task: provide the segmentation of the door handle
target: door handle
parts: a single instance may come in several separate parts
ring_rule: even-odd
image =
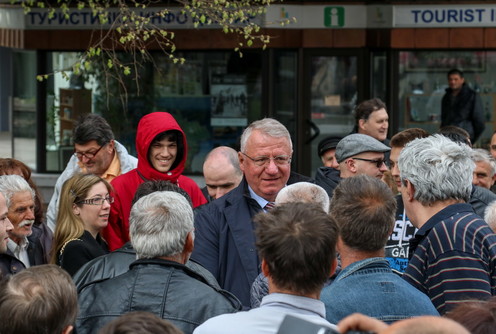
[[[314,130],[314,134],[310,136],[310,137],[305,143],[305,144],[309,144],[316,138],[320,135],[320,130],[318,126],[312,121],[311,120],[307,120],[307,122],[310,127],[310,131]]]

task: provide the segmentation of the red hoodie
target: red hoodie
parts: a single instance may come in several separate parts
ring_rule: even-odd
[[[138,125],[136,137],[136,147],[138,155],[138,167],[113,179],[111,183],[114,189],[114,194],[115,200],[111,207],[108,226],[104,229],[103,234],[111,251],[121,247],[125,242],[129,241],[129,218],[132,199],[139,185],[147,180],[167,180],[176,184],[188,193],[191,198],[194,208],[207,202],[197,184],[191,179],[182,175],[187,157],[187,144],[185,135],[183,131],[177,123],[173,116],[165,112],[153,112],[142,117]],[[148,158],[148,151],[151,143],[156,136],[161,133],[170,130],[177,130],[182,133],[183,143],[183,150],[182,159],[176,167],[166,173],[159,172],[150,165]]]

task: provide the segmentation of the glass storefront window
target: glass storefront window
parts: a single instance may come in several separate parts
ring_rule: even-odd
[[[493,123],[496,119],[494,114],[496,105],[496,83],[494,79],[496,75],[496,52],[492,51],[404,51],[399,53],[399,104],[400,110],[399,115],[399,131],[408,128],[417,127],[422,128],[432,134],[440,129],[441,101],[447,87],[447,72],[456,67],[464,72],[465,81],[469,86],[480,94],[483,104],[486,121],[486,127],[484,132],[476,145],[486,148],[491,136],[495,129]]]
[[[315,56],[311,58],[311,117],[312,121],[319,129],[320,135],[312,141],[311,149],[312,155],[312,162],[311,169],[313,173],[318,167],[322,166],[322,162],[317,154],[317,146],[320,141],[329,135],[344,136],[348,134],[352,131],[354,123],[353,111],[357,101],[357,65],[358,57],[354,56]]]
[[[154,54],[154,64],[146,64],[139,69],[139,83],[135,82],[132,76],[124,77],[122,82],[108,78],[102,69],[95,68],[92,75],[75,77],[70,71],[66,72],[71,79],[69,82],[56,75],[47,82],[47,136],[46,140],[47,158],[46,171],[62,171],[73,151],[72,130],[74,124],[81,115],[92,112],[102,115],[111,125],[116,139],[135,155],[135,135],[138,122],[143,115],[156,111],[166,111],[172,114],[185,131],[188,142],[188,160],[184,173],[201,174],[204,158],[209,151],[218,146],[225,145],[237,148],[237,141],[243,130],[250,122],[261,117],[262,93],[261,87],[262,65],[261,52],[245,52],[243,58],[233,52],[178,52],[177,57],[183,57],[187,60],[184,65],[172,64],[166,56],[158,53]],[[67,52],[50,52],[48,56],[48,68],[52,71],[56,69],[69,68],[78,54]],[[122,90],[121,83],[125,84],[126,90]],[[123,59],[128,56],[121,54]]]
[[[23,162],[32,169],[36,169],[36,78],[36,52],[32,51],[18,51],[13,53],[13,74],[14,72],[13,81],[14,85],[12,107],[12,135],[13,157]]]

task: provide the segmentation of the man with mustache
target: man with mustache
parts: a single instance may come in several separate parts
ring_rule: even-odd
[[[9,238],[7,244],[7,248],[6,252],[0,259],[0,266],[3,275],[10,275],[15,274],[25,268],[46,263],[46,256],[39,240],[42,231],[37,227],[33,225],[34,221],[35,197],[34,192],[27,182],[21,176],[15,175],[5,175],[0,177],[0,192],[4,194],[8,210],[7,217],[12,224],[13,228],[8,233]]]

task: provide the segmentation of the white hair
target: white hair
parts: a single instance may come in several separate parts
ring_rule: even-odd
[[[493,231],[496,232],[496,200],[492,202],[486,207],[484,215],[484,219]]]
[[[26,192],[30,193],[34,202],[35,197],[35,193],[33,189],[29,185],[27,181],[22,177],[18,175],[2,175],[0,178],[0,192],[4,195],[6,202],[7,207],[10,207],[12,198],[16,193]]]
[[[180,255],[183,251],[187,235],[194,230],[194,218],[192,208],[184,196],[176,192],[166,191],[162,192],[154,192],[141,198],[133,205],[130,215],[130,240],[139,258],[174,257]]]
[[[489,176],[493,177],[496,173],[496,162],[495,160],[487,150],[480,148],[476,148],[478,149],[473,149],[471,156],[472,159],[475,163],[480,162],[485,162],[489,164],[491,169],[491,175]]]
[[[407,179],[415,188],[414,198],[423,205],[428,205],[435,202],[453,199],[468,202],[472,188],[473,171],[475,167],[475,163],[471,159],[471,148],[464,144],[457,144],[444,136],[438,134],[420,139],[416,139],[407,144],[400,154],[398,162],[401,179],[404,184]]]
[[[280,204],[298,202],[310,203],[314,203],[320,206],[328,214],[330,207],[330,200],[328,195],[326,191],[321,187],[315,184],[307,182],[299,182],[287,186],[281,189],[277,196],[275,200],[276,204]]]
[[[241,137],[240,148],[241,152],[245,152],[248,140],[254,130],[257,130],[271,137],[277,138],[281,138],[283,137],[287,139],[291,150],[293,149],[291,137],[288,130],[283,124],[276,120],[271,118],[263,118],[265,119],[255,121],[250,124],[244,131]]]

